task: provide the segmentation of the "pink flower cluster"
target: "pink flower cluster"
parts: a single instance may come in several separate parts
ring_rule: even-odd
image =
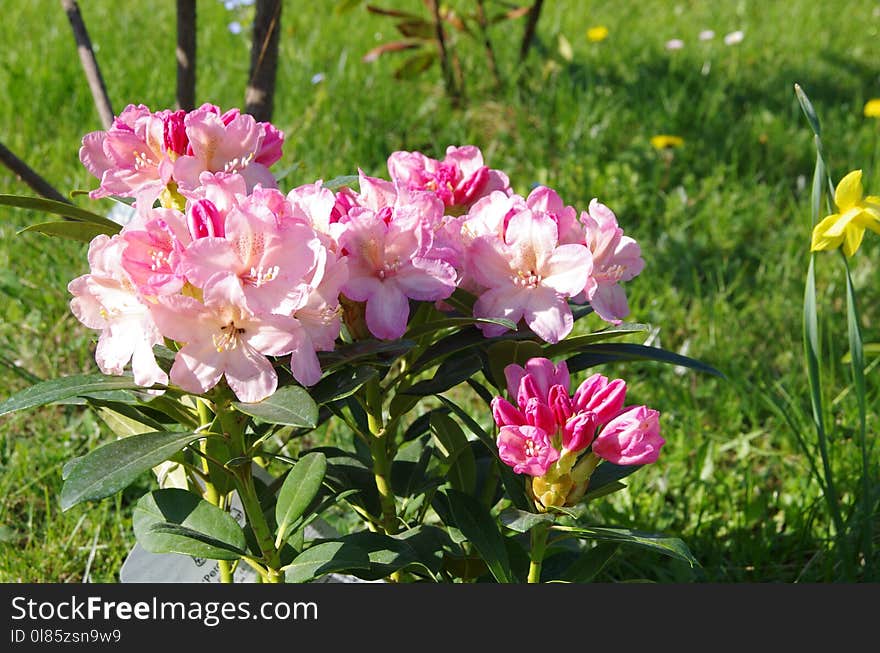
[[[258,401],[272,394],[278,385],[272,358],[289,355],[293,376],[304,385],[314,384],[322,375],[316,352],[333,350],[341,331],[341,303],[360,303],[367,331],[379,339],[396,339],[406,332],[411,301],[437,302],[438,308],[459,287],[475,294],[474,316],[522,321],[543,341],[558,342],[572,330],[571,302],[588,302],[602,319],[618,323],[629,311],[621,283],[632,279],[644,266],[639,246],[624,234],[611,210],[594,200],[580,216],[550,188],[538,187],[525,198],[512,192],[506,173],[486,167],[478,147],[449,147],[442,162],[416,152],[394,152],[387,161],[390,181],[359,174],[358,192],[345,188],[333,193],[319,181],[282,193],[268,167],[280,158],[284,136],[276,127],[239,112],[206,104],[193,111],[151,111],[143,105],[129,105],[107,130],[85,135],[80,160],[101,182],[91,197],[133,197],[137,216],[115,236],[98,236],[89,247],[90,272],[70,282],[72,312],[88,327],[101,331],[95,358],[104,373],[119,375],[130,361],[136,383],[146,386],[171,382],[190,393],[204,393],[224,378],[241,401]],[[168,376],[158,365],[151,348],[166,343],[177,352]],[[481,323],[485,336],[502,335],[505,326]]]
[[[541,478],[562,468],[566,474],[572,469],[579,454],[588,450],[596,457],[621,465],[640,465],[655,462],[665,441],[660,435],[659,412],[644,406],[624,406],[627,385],[620,379],[611,380],[599,374],[590,375],[570,396],[570,376],[565,362],[555,364],[547,358],[531,358],[524,367],[514,364],[505,367],[509,395],[516,405],[498,395],[492,402],[493,417],[500,430],[497,440],[500,458],[517,473]]]

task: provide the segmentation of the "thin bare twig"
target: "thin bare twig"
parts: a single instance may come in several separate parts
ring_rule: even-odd
[[[109,129],[114,119],[114,115],[104,82],[84,23],[76,0],[61,0],[62,6],[66,12],[74,34],[80,59],[89,84],[93,99],[105,129]]]
[[[451,101],[454,106],[460,106],[461,101],[460,90],[456,82],[455,75],[446,41],[445,31],[443,28],[442,19],[438,0],[428,0],[428,4],[432,12],[439,54],[439,58],[443,77],[447,93]]]
[[[43,197],[57,201],[72,204],[72,202],[58,191],[42,177],[32,169],[28,165],[0,143],[0,161],[15,174],[17,178],[26,184]]]
[[[277,70],[282,0],[257,0],[254,21],[252,41],[250,74],[245,96],[246,112],[259,121],[268,121],[272,118]]]
[[[195,107],[196,73],[196,0],[177,0],[177,44],[176,49],[177,71],[177,108],[192,111]]]
[[[489,26],[484,4],[484,0],[477,0],[477,21],[479,25],[487,58],[488,67],[492,75],[497,89],[501,89],[503,84],[497,64],[493,46],[488,31]]]

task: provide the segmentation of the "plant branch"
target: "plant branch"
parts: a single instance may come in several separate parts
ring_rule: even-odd
[[[65,197],[25,163],[9,150],[0,142],[0,161],[15,174],[18,179],[26,184],[35,191],[42,196],[49,199],[69,204],[73,204],[69,199]]]
[[[257,0],[253,29],[250,72],[245,98],[246,106],[245,112],[252,115],[257,121],[268,121],[272,118],[278,60],[280,24],[283,1],[279,0]]]
[[[176,49],[177,71],[177,108],[189,111],[195,109],[196,70],[196,0],[177,0],[177,44]]]
[[[100,116],[104,129],[109,129],[113,122],[114,115],[104,82],[92,46],[91,42],[76,0],[60,0],[66,13],[74,34],[81,63],[87,78],[94,102]]]

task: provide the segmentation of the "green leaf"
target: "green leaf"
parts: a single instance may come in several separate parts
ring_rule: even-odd
[[[521,509],[527,509],[531,504],[524,491],[522,477],[515,474],[512,469],[500,460],[494,439],[464,410],[459,406],[445,397],[438,395],[437,397],[442,403],[459,417],[465,425],[487,448],[498,461],[501,478],[507,493],[514,505]]]
[[[649,325],[638,323],[625,323],[619,325],[581,336],[567,338],[556,344],[545,347],[543,351],[543,356],[551,358],[574,351],[575,352],[585,345],[602,342],[612,338],[616,338],[647,330]]]
[[[590,477],[586,495],[583,500],[589,500],[610,493],[609,491],[603,491],[611,485],[616,484],[610,491],[615,491],[626,486],[618,482],[639,469],[644,465],[629,465],[627,466],[617,465],[607,461],[603,461],[598,466]]]
[[[512,330],[516,330],[516,324],[509,320],[500,318],[454,317],[434,321],[410,328],[405,335],[408,338],[415,338],[424,334],[435,332],[450,328],[464,326],[470,326],[476,324],[496,324]]]
[[[326,188],[334,192],[339,190],[344,187],[353,188],[359,187],[359,176],[355,175],[347,175],[343,176],[339,176],[322,183],[322,187]]]
[[[368,381],[379,375],[378,369],[365,365],[354,367],[346,367],[324,378],[311,389],[311,396],[317,404],[324,404],[350,396]]]
[[[289,385],[280,388],[270,396],[257,403],[232,402],[233,406],[244,413],[268,423],[301,427],[313,428],[317,425],[318,417],[318,408],[316,403],[305,389],[299,386]]]
[[[452,488],[468,494],[475,493],[477,470],[473,452],[466,436],[457,423],[445,413],[434,410],[430,415],[430,427],[438,446],[446,476]]]
[[[471,543],[484,561],[497,581],[503,583],[510,583],[514,581],[510,571],[509,560],[504,539],[493,518],[486,508],[472,496],[450,488],[445,493],[449,501],[449,506],[454,524]]]
[[[62,216],[76,221],[101,225],[114,230],[109,233],[117,233],[122,229],[120,225],[103,216],[68,203],[36,197],[0,194],[0,205],[10,206]]]
[[[288,565],[282,568],[285,572],[285,583],[305,583],[323,574],[337,572],[345,572],[358,569],[367,569],[371,566],[368,554],[362,549],[350,543],[342,541],[329,541],[313,545],[301,553]]]
[[[659,348],[631,343],[603,343],[583,346],[580,354],[567,359],[568,370],[572,373],[600,364],[619,361],[652,360],[695,369],[725,379],[723,374],[712,366],[697,360]]]
[[[366,552],[369,557],[370,566],[368,570],[354,570],[353,575],[366,580],[377,580],[387,576],[396,571],[409,567],[421,567],[434,574],[439,570],[442,559],[442,548],[445,535],[439,528],[428,526],[421,526],[393,536],[376,532],[362,531],[343,536],[340,540],[353,545]]]
[[[157,431],[162,431],[165,427],[157,421],[145,415],[132,405],[89,398],[86,402],[95,408],[99,416],[118,437],[125,437]]]
[[[540,524],[554,521],[553,515],[545,513],[534,513],[513,508],[507,508],[499,515],[501,523],[506,527],[518,533],[525,533]]]
[[[487,350],[491,375],[490,381],[494,384],[496,388],[502,391],[507,388],[507,384],[504,369],[511,364],[517,364],[523,366],[530,358],[545,356],[542,347],[536,342],[531,340],[513,341],[507,341],[495,342],[489,346]]]
[[[155,553],[176,553],[217,560],[236,560],[246,553],[247,546],[244,532],[231,515],[187,490],[170,488],[158,490],[143,496],[135,506],[132,517],[133,529],[138,542],[148,551]]]
[[[38,407],[74,397],[79,397],[96,392],[125,389],[136,389],[140,387],[135,384],[131,375],[112,376],[100,374],[61,377],[35,384],[10,397],[0,405],[0,415],[23,409]]]
[[[277,531],[276,546],[279,547],[288,534],[289,528],[301,517],[320,489],[326,472],[327,463],[324,454],[319,452],[311,452],[301,457],[287,475],[279,492],[275,508]]]
[[[573,583],[585,583],[590,582],[598,575],[620,548],[620,544],[615,542],[599,542],[594,547],[579,555],[575,561],[561,576],[566,580]]]
[[[620,528],[594,527],[575,527],[555,525],[551,529],[558,531],[571,533],[583,539],[636,545],[686,562],[693,567],[699,566],[699,562],[694,558],[687,546],[681,539],[660,534]]]
[[[18,231],[17,234],[22,234],[26,232],[38,232],[50,236],[54,236],[90,243],[97,235],[113,235],[118,231],[119,225],[115,225],[116,229],[110,227],[89,222],[69,221],[54,221],[30,225]]]
[[[424,396],[438,394],[450,389],[465,381],[482,368],[482,361],[477,353],[471,352],[460,357],[451,357],[441,364],[432,378],[421,381],[406,389],[402,394]]]
[[[413,340],[400,339],[395,341],[365,340],[341,346],[329,352],[319,352],[319,360],[324,371],[344,365],[348,365],[354,362],[365,358],[382,357],[386,364],[410,351],[416,344]]]
[[[814,108],[811,102],[799,84],[795,83],[794,86],[795,94],[815,136],[820,137],[820,126],[818,118]]]
[[[191,432],[153,432],[124,438],[105,443],[81,457],[68,471],[62,487],[60,501],[62,510],[66,510],[82,501],[102,499],[116,493],[129,485],[141,474],[169,458],[201,435]]]

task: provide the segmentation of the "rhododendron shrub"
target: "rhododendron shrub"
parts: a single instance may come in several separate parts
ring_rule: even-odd
[[[142,105],[128,105],[107,130],[84,135],[79,158],[96,179],[90,200],[131,204],[134,216],[123,226],[97,212],[44,201],[41,207],[66,219],[34,229],[88,243],[82,274],[69,282],[70,310],[95,336],[96,373],[47,381],[0,403],[0,414],[77,397],[97,410],[117,436],[65,467],[62,507],[111,496],[153,468],[159,487],[139,499],[133,526],[139,544],[153,553],[184,554],[217,560],[222,581],[231,581],[234,566],[245,563],[267,582],[304,582],[333,570],[372,580],[539,582],[549,532],[581,543],[603,539],[649,548],[695,563],[683,542],[582,522],[573,509],[624,486],[619,480],[662,457],[661,410],[640,403],[650,400],[650,388],[639,388],[639,401],[623,379],[588,369],[621,361],[656,360],[716,372],[704,363],[631,341],[647,326],[622,322],[630,315],[625,286],[645,269],[640,245],[624,231],[612,209],[594,198],[580,211],[547,185],[519,194],[506,173],[486,162],[476,145],[449,146],[440,159],[413,150],[390,153],[386,178],[366,174],[307,180],[288,190],[281,189],[270,168],[282,157],[283,132],[240,111],[206,104],[192,111],[153,111]],[[359,526],[328,540],[307,537],[305,527],[333,506],[351,509]],[[244,509],[248,537],[229,512],[235,500]],[[328,428],[339,434],[337,446],[324,445]],[[523,556],[507,555],[508,546],[524,548]],[[484,565],[461,564],[476,555]]]

